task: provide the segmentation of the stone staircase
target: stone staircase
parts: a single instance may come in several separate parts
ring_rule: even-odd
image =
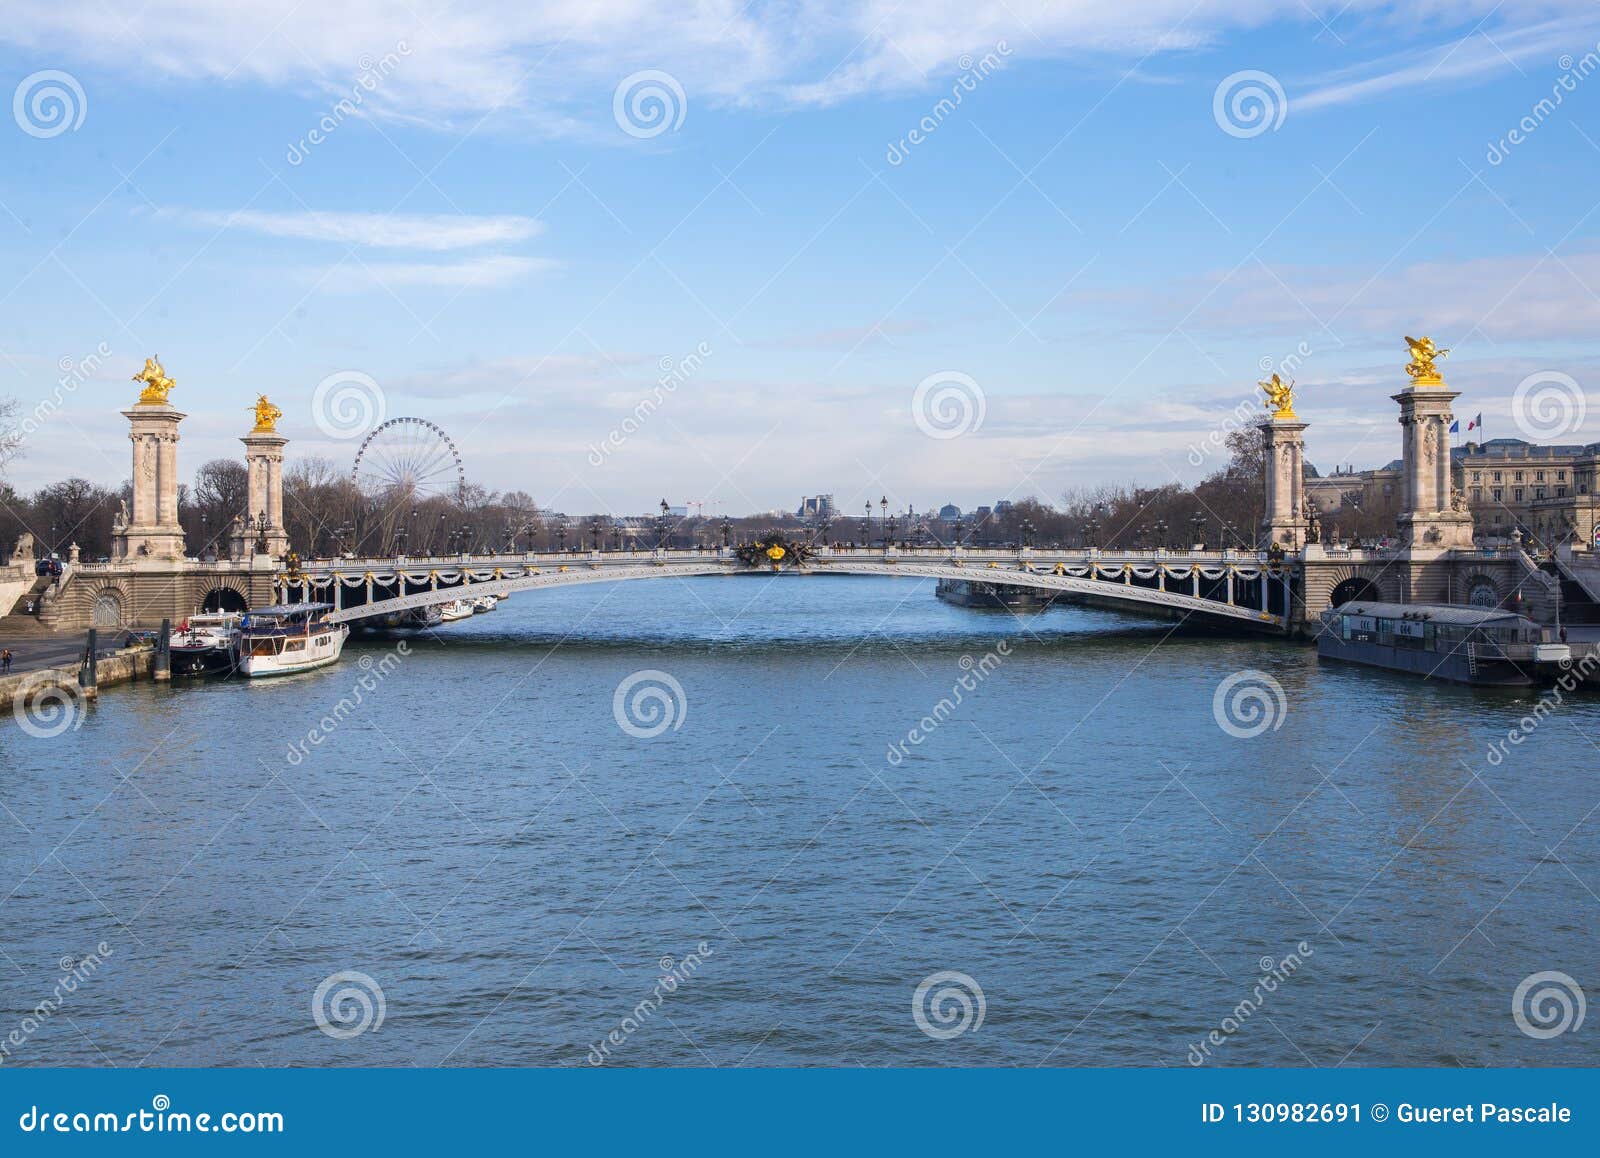
[[[1559,554],[1545,561],[1540,567],[1560,582],[1563,619],[1573,624],[1600,624],[1600,562],[1586,552],[1582,553]]]
[[[52,585],[53,579],[49,576],[41,576],[32,585],[16,602],[15,606],[0,618],[0,641],[21,638],[47,637],[53,634],[52,630],[39,619],[39,609],[44,605],[44,593]]]

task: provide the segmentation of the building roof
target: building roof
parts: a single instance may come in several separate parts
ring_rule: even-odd
[[[1475,626],[1512,621],[1533,625],[1528,618],[1512,611],[1447,604],[1413,604],[1353,601],[1341,605],[1335,609],[1338,614],[1367,616],[1372,618],[1421,620],[1452,625]]]
[[[1598,444],[1535,444],[1519,438],[1493,438],[1480,443],[1469,442],[1461,446],[1452,448],[1452,458],[1462,458],[1549,459],[1578,457],[1595,453]]]

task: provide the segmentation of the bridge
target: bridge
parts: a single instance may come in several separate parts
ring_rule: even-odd
[[[428,557],[345,558],[300,564],[291,550],[283,513],[282,465],[287,438],[275,429],[282,412],[262,397],[255,408],[256,426],[243,436],[249,505],[228,527],[224,556],[192,557],[178,517],[177,442],[182,414],[167,401],[173,382],[162,374],[127,412],[133,449],[131,501],[113,521],[113,559],[89,564],[71,547],[60,580],[38,589],[31,535],[21,537],[8,567],[0,567],[0,604],[15,605],[3,626],[13,632],[154,624],[203,610],[236,609],[300,600],[331,603],[338,621],[370,621],[470,596],[497,595],[584,583],[779,572],[812,575],[895,576],[970,582],[1037,591],[1062,601],[1284,634],[1312,634],[1322,611],[1352,598],[1389,602],[1440,602],[1511,607],[1549,623],[1565,602],[1582,601],[1600,620],[1600,567],[1592,558],[1545,569],[1519,549],[1487,551],[1474,541],[1472,518],[1449,467],[1452,392],[1427,356],[1432,343],[1417,343],[1406,371],[1412,383],[1393,396],[1400,408],[1402,467],[1395,551],[1371,551],[1323,541],[1305,491],[1304,422],[1294,413],[1292,385],[1275,376],[1264,384],[1270,404],[1258,423],[1264,452],[1261,551],[926,547],[810,547],[771,566],[739,549],[603,550]]]
[[[732,549],[531,553],[428,559],[344,559],[319,561],[274,577],[274,593],[279,602],[316,601],[334,604],[333,621],[360,622],[443,604],[456,599],[618,581],[741,575],[849,575],[968,581],[1034,590],[1066,601],[1276,633],[1290,630],[1301,565],[1292,559],[1277,564],[1254,552],[1057,550],[1029,548],[995,550],[944,547],[818,548],[800,564],[746,565]]]

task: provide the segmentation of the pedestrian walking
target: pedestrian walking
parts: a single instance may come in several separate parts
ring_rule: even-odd
[[[9,647],[0,651],[0,674],[9,674],[11,669],[13,659],[13,655]]]

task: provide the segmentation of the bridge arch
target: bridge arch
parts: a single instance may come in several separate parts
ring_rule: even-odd
[[[1008,565],[943,558],[883,555],[864,558],[834,555],[813,559],[798,572],[809,575],[830,574],[980,581],[1034,589],[1068,597],[1079,596],[1122,609],[1170,616],[1177,613],[1273,633],[1285,629],[1291,573],[1253,560],[1115,559],[1090,558],[1066,562],[1012,557]],[[642,579],[767,573],[742,566],[731,557],[707,553],[696,558],[635,556],[625,559],[573,559],[569,565],[462,567],[457,571],[410,574],[391,565],[381,572],[356,563],[346,575],[338,568],[307,575],[279,586],[280,597],[340,603],[331,620],[345,622],[412,610],[468,596],[502,595],[551,587]],[[370,593],[372,597],[347,605],[348,596]],[[421,580],[429,585],[422,590],[406,590]]]
[[[1380,602],[1384,601],[1381,589],[1377,583],[1365,576],[1352,576],[1341,581],[1334,586],[1329,598],[1331,606],[1338,607],[1351,601]]]
[[[243,612],[249,609],[248,591],[239,583],[225,580],[206,591],[201,599],[198,610],[204,613],[227,612]]]

